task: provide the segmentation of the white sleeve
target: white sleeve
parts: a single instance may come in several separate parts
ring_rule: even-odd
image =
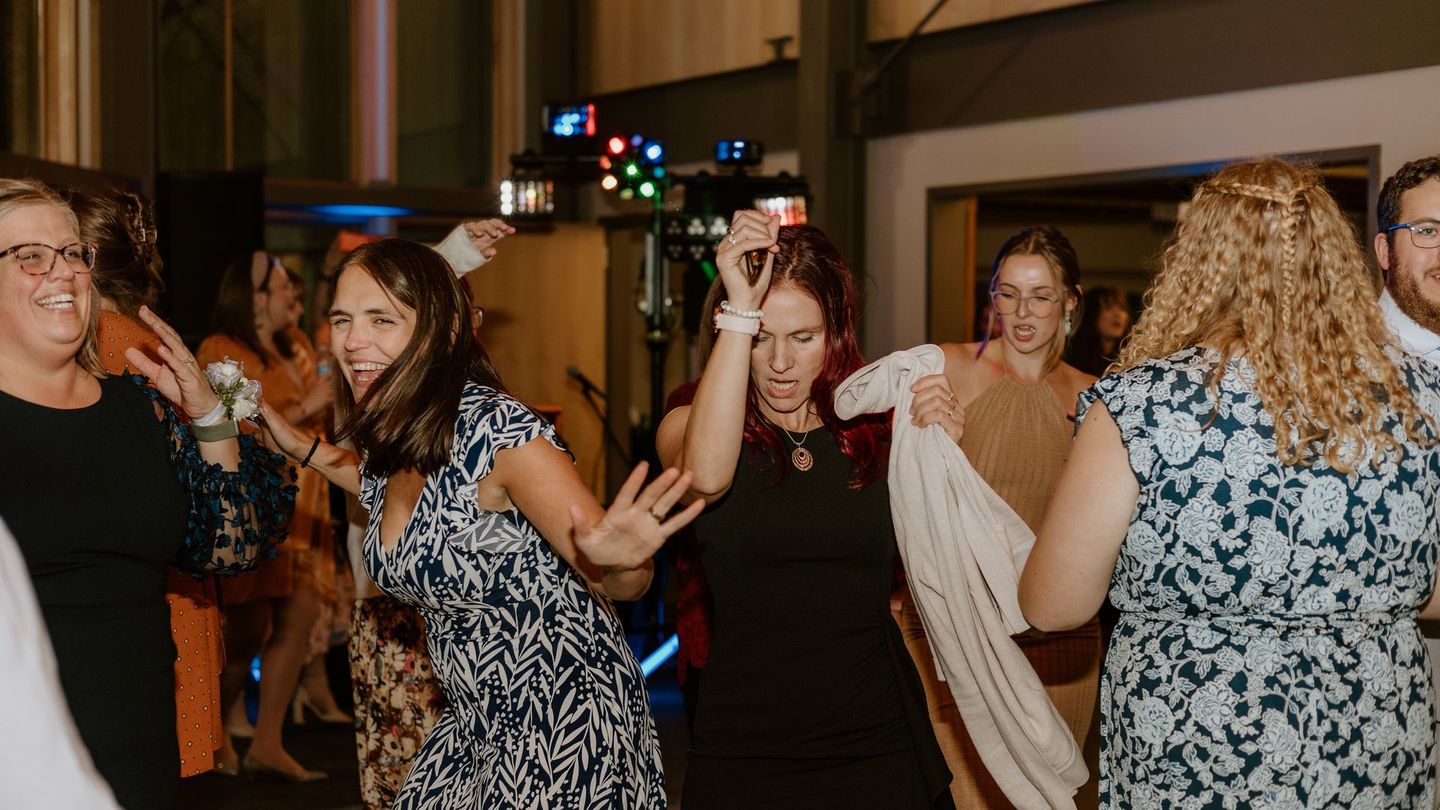
[[[461,277],[486,263],[486,259],[475,245],[462,225],[456,226],[442,241],[433,246],[434,250],[447,260],[457,277]]]
[[[96,770],[75,728],[59,684],[56,663],[23,558],[9,530],[0,521],[0,648],[10,652],[0,663],[0,716],[6,717],[4,733],[0,733],[0,807],[120,810],[112,792]]]

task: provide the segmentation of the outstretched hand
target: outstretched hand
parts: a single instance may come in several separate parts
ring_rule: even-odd
[[[169,401],[192,420],[206,416],[219,404],[219,400],[193,355],[184,344],[178,333],[147,307],[142,306],[139,312],[140,318],[160,339],[161,343],[155,352],[160,359],[159,363],[136,347],[126,348],[125,355],[127,362],[141,373]]]
[[[262,442],[269,449],[295,459],[302,457],[309,449],[314,437],[303,432],[290,422],[276,409],[262,398],[258,403],[259,409]]]
[[[462,222],[462,226],[473,244],[487,262],[494,258],[497,253],[495,244],[505,237],[515,233],[515,228],[498,218]]]
[[[592,525],[579,505],[570,507],[576,547],[588,561],[608,571],[637,569],[644,565],[672,534],[692,522],[704,510],[704,501],[699,499],[674,516],[666,516],[689,488],[692,476],[671,467],[641,490],[649,467],[642,461],[633,471],[602,518]]]

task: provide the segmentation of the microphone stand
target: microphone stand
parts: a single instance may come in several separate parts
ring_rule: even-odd
[[[594,394],[599,393],[603,398],[605,394],[601,392],[586,380],[582,381],[577,379],[580,385],[582,396],[600,421],[605,439],[609,445],[625,463],[626,467],[634,467],[631,457],[615,434],[608,420],[607,409],[602,409],[598,402],[594,399]]]

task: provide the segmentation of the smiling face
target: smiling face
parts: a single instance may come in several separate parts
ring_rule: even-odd
[[[337,283],[335,298],[329,313],[331,349],[356,401],[362,401],[371,387],[408,346],[415,329],[415,311],[396,301],[363,267],[349,266],[342,272]]]
[[[761,410],[774,422],[778,415],[802,412],[809,403],[812,386],[824,363],[826,347],[824,316],[818,303],[810,294],[788,286],[770,289],[762,304],[761,330],[751,351],[751,378],[758,391]]]
[[[75,357],[86,337],[90,314],[91,278],[89,272],[79,272],[60,255],[46,275],[30,275],[20,269],[13,255],[0,260],[0,348],[30,362],[59,363]],[[80,239],[64,210],[50,204],[35,204],[17,208],[0,218],[0,251],[27,242],[65,248]]]
[[[1005,341],[1009,348],[1022,354],[1049,350],[1066,316],[1075,306],[1075,300],[1058,286],[1054,271],[1042,256],[1016,253],[1004,259],[997,275],[993,296]]]
[[[1416,248],[1407,229],[1393,231],[1393,239],[1387,240],[1384,233],[1376,237],[1375,246],[1378,263],[1385,273],[1387,285],[1401,310],[1430,331],[1440,333],[1440,248]],[[1440,225],[1440,177],[1434,177],[1404,192],[1400,197],[1399,222]]]

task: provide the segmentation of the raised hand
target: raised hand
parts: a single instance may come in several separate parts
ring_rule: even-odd
[[[592,525],[579,506],[571,506],[570,511],[577,550],[589,561],[607,571],[632,570],[642,567],[672,534],[698,517],[704,507],[704,500],[697,500],[678,514],[667,518],[669,512],[690,487],[691,475],[670,467],[642,490],[648,467],[643,461],[635,468],[603,517]]]
[[[178,333],[147,307],[142,306],[139,313],[141,319],[162,340],[155,352],[162,362],[157,362],[136,347],[126,348],[125,356],[130,365],[144,375],[157,390],[179,410],[192,419],[204,417],[213,411],[219,400],[192,353],[186,348]]]
[[[716,253],[717,267],[726,291],[727,300],[735,307],[746,310],[758,309],[769,286],[780,227],[780,218],[754,210],[744,210],[735,212],[729,232],[719,240]],[[744,257],[749,251],[766,250],[766,260],[758,277],[752,285],[746,270]]]
[[[488,219],[463,222],[462,226],[472,242],[487,262],[497,254],[495,244],[508,235],[514,234],[516,229],[500,219],[492,218]]]
[[[958,403],[946,374],[940,373],[919,378],[910,388],[915,395],[910,408],[911,423],[919,427],[939,425],[957,446],[963,437],[965,425],[965,408]]]

